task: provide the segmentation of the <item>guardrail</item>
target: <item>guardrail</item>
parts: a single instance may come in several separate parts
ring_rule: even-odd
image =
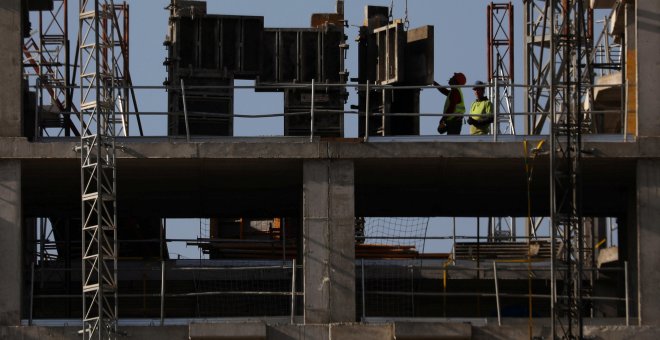
[[[153,111],[131,112],[127,111],[115,112],[115,115],[121,115],[127,119],[145,117],[169,118],[182,116],[185,123],[185,137],[189,143],[194,136],[190,130],[190,119],[192,115],[199,117],[229,117],[239,119],[277,118],[301,115],[310,117],[309,140],[314,141],[318,117],[325,114],[338,114],[357,116],[358,121],[364,119],[364,130],[356,133],[367,143],[371,137],[381,137],[386,135],[384,128],[381,134],[372,135],[370,131],[370,119],[376,117],[386,118],[397,117],[431,117],[438,118],[456,116],[466,119],[470,116],[469,112],[462,114],[454,114],[438,112],[389,112],[383,104],[377,112],[371,100],[375,93],[380,92],[407,90],[433,90],[441,88],[472,88],[474,85],[450,86],[399,86],[368,84],[326,84],[313,81],[309,84],[290,84],[218,86],[196,86],[186,85],[182,80],[179,86],[130,86],[132,91],[177,91],[181,93],[183,112],[163,112]],[[309,89],[311,93],[311,100],[309,104],[309,111],[297,112],[275,112],[266,114],[232,113],[225,114],[194,111],[188,109],[189,91],[212,90],[247,90],[274,90]],[[500,95],[504,89],[508,89],[507,94],[517,90],[528,91],[535,89],[539,92],[550,91],[548,86],[523,85],[503,83],[496,81],[484,86],[494,95],[492,99],[493,107],[492,113],[494,122],[491,126],[492,141],[497,142],[502,135],[497,127],[498,118],[509,116],[514,124],[522,124],[521,119],[549,117],[551,112],[516,110],[515,105],[511,113],[501,111]],[[346,91],[352,89],[365,94],[364,107],[357,110],[317,110],[315,95],[334,88],[340,88]],[[623,141],[627,141],[627,112],[622,101],[621,107],[616,109],[581,110],[588,119],[601,120],[612,115],[620,117],[614,119],[620,126],[607,134],[621,135]],[[35,139],[50,136],[49,130],[58,129],[44,123],[46,114],[62,118],[66,116],[73,117],[79,114],[75,112],[44,111],[43,99],[39,97],[34,114],[34,129]],[[609,84],[607,85],[593,85],[586,88],[588,91],[615,86],[621,86],[622,98],[624,94],[624,84]],[[584,126],[584,134],[601,134],[595,127]],[[540,135],[529,131],[519,132],[523,129],[516,129],[515,135],[520,136]],[[177,137],[166,134],[149,135],[153,137]],[[38,81],[34,86],[39,94],[42,86]],[[569,88],[567,86],[555,85],[558,90]],[[562,119],[562,112],[557,112],[556,116]],[[346,130],[346,126],[342,126],[342,136]],[[537,130],[547,130],[547,121],[545,127]],[[471,101],[466,97],[466,105]],[[135,137],[135,135],[126,134],[126,136]]]

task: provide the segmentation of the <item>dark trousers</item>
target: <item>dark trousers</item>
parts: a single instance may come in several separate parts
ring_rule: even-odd
[[[461,131],[462,127],[462,119],[459,119],[447,120],[444,119],[440,121],[446,125],[446,130],[447,135],[459,135]],[[444,131],[441,132],[439,128],[438,127],[438,132],[442,134],[442,133],[446,132]]]

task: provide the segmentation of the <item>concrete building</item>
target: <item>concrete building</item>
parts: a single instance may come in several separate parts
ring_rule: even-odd
[[[530,326],[534,337],[549,338],[551,326],[547,309],[529,322],[526,317],[505,317],[500,323],[488,313],[445,317],[388,317],[360,319],[361,295],[359,262],[356,258],[355,216],[475,216],[528,216],[525,157],[521,150],[522,139],[540,141],[547,135],[524,136],[478,137],[473,136],[421,138],[373,137],[368,140],[312,137],[232,138],[117,138],[118,213],[138,218],[189,217],[252,217],[295,216],[301,223],[296,257],[299,262],[296,311],[290,320],[286,313],[267,317],[216,318],[192,313],[170,318],[188,302],[170,303],[164,324],[158,326],[158,316],[136,317],[122,319],[122,306],[119,302],[119,330],[126,338],[199,339],[487,339],[530,338]],[[625,82],[628,137],[585,133],[582,160],[583,195],[582,216],[618,218],[619,231],[618,264],[629,263],[625,303],[621,285],[612,288],[619,299],[613,306],[593,308],[608,317],[585,316],[584,337],[601,339],[656,339],[660,334],[660,260],[655,251],[660,242],[660,97],[657,93],[660,70],[660,1],[610,1],[622,6],[625,19]],[[74,339],[80,336],[71,316],[80,313],[80,299],[68,299],[69,307],[56,296],[41,302],[41,308],[56,310],[53,315],[33,319],[34,266],[26,261],[30,248],[28,240],[34,240],[35,218],[80,217],[80,140],[70,137],[28,140],[24,129],[26,108],[21,55],[24,0],[3,0],[0,4],[0,226],[0,272],[5,276],[0,283],[0,339]],[[531,210],[531,216],[550,216],[549,156],[541,152],[536,159]],[[120,282],[144,282],[144,305],[159,300],[157,288],[147,286],[161,278],[158,270],[148,279],[122,278],[132,265],[119,261]],[[81,281],[69,278],[68,293],[75,292]],[[482,272],[480,280],[492,285],[492,277]],[[173,273],[171,279],[186,284],[184,278]],[[541,275],[535,283],[542,286],[548,279]],[[164,261],[164,266],[176,267],[177,263]],[[464,204],[478,199],[485,204]],[[69,274],[79,278],[80,268]]]

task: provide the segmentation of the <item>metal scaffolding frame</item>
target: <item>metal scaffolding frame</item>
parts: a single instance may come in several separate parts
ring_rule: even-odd
[[[125,2],[119,4],[115,4],[111,1],[103,6],[103,12],[108,14],[101,22],[102,37],[106,39],[102,52],[102,67],[114,73],[114,81],[119,87],[115,95],[115,110],[120,113],[118,119],[115,120],[117,135],[129,136],[129,130],[130,124],[128,112],[132,103],[136,113],[139,112],[136,98],[129,70],[129,5]],[[139,131],[139,135],[142,136],[143,132],[139,114],[135,115]]]
[[[488,58],[487,62],[488,68],[488,79],[491,84],[496,84],[496,88],[490,89],[492,98],[497,97],[495,103],[499,104],[497,120],[495,124],[498,134],[515,135],[515,123],[513,114],[514,110],[513,90],[514,76],[514,46],[513,42],[514,28],[514,8],[511,2],[507,3],[491,3],[487,6],[487,26],[488,44],[487,48]]]
[[[514,70],[514,46],[513,42],[514,28],[514,8],[511,2],[505,3],[491,3],[487,7],[487,49],[488,81],[496,86],[489,88],[491,98],[496,98],[494,102],[498,106],[496,120],[494,124],[495,133],[499,135],[515,135],[514,104],[513,96]],[[509,217],[492,217],[489,221],[489,239],[493,241],[515,240],[516,232],[515,218]]]
[[[553,41],[562,42],[561,35],[567,33],[574,33],[576,27],[567,21],[565,26],[563,8],[569,8],[568,4],[576,7],[576,0],[558,0],[554,3],[550,0],[525,0],[524,25],[524,40],[525,44],[524,59],[524,73],[525,83],[529,85],[524,96],[524,105],[526,112],[538,112],[542,115],[529,115],[525,120],[525,134],[540,134],[547,131],[546,122],[551,105],[551,84],[557,85],[565,71],[567,67],[571,73],[575,71],[569,64],[577,56],[569,54],[565,55],[562,50],[557,44],[552,44]],[[589,9],[583,9],[585,17],[585,30],[582,37],[583,41],[581,49],[586,49],[591,56],[593,48],[593,11]],[[588,72],[583,72],[580,81],[584,86],[582,90],[592,91],[593,75]],[[591,62],[593,58],[582,59],[582,68],[591,69]],[[562,97],[555,98],[561,108],[561,103],[571,101]],[[554,10],[550,12],[551,2],[555,4]],[[550,20],[554,15],[556,19],[554,23]],[[590,117],[586,117],[585,123],[589,121]],[[570,77],[577,79],[575,74]]]
[[[73,122],[71,113],[78,113],[77,109],[72,100],[73,91],[72,84],[71,63],[68,18],[68,0],[53,0],[53,9],[39,12],[38,21],[37,40],[32,34],[25,40],[22,48],[24,59],[23,63],[26,76],[35,76],[38,80],[37,89],[40,100],[36,125],[40,126],[37,132],[41,137],[47,134],[46,128],[59,128],[59,133],[69,137],[72,133],[79,137],[79,132]],[[42,99],[46,99],[53,108],[46,110]]]
[[[581,210],[581,178],[580,173],[582,145],[581,134],[588,129],[587,114],[583,107],[583,101],[588,98],[587,91],[592,83],[590,56],[592,52],[591,25],[591,13],[580,0],[527,1],[527,52],[526,56],[528,81],[538,86],[551,85],[544,102],[541,89],[533,89],[526,98],[528,109],[549,112],[550,148],[550,211],[552,232],[551,289],[553,297],[551,303],[552,338],[573,339],[583,337],[583,320],[590,291],[584,276],[586,261],[585,253],[590,250],[591,243],[585,235],[583,218]],[[543,127],[545,114],[539,121],[528,122],[527,128],[539,134]],[[542,13],[539,17],[530,16],[533,12]],[[532,29],[542,27],[541,35]],[[558,280],[562,283],[560,293],[558,287]],[[558,241],[561,248],[557,252]],[[537,67],[530,71],[529,66]]]
[[[116,152],[115,148],[117,88],[123,86],[122,82],[117,80],[117,67],[115,51],[117,33],[115,25],[103,25],[114,17],[114,4],[112,0],[80,0],[79,15],[80,86],[81,156],[82,226],[82,251],[83,339],[97,339],[114,338],[117,332],[118,309],[117,304],[117,225],[116,202]]]

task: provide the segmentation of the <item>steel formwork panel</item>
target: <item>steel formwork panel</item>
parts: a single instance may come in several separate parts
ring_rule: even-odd
[[[266,28],[263,35],[262,68],[258,79],[258,83],[311,83],[312,79],[319,83],[340,83],[341,63],[339,59],[343,58],[340,47],[343,37],[343,32],[339,30],[314,28]]]
[[[254,79],[259,73],[261,61],[261,45],[263,29],[263,17],[257,16],[206,15],[199,17],[171,17],[172,35],[169,60],[178,68],[187,69],[205,70],[221,74],[225,77],[231,77],[245,79]]]
[[[406,41],[407,37],[403,23],[396,22],[374,30],[376,37],[376,44],[378,49],[377,70],[377,75],[376,80],[378,84],[386,85],[404,81],[405,77],[405,60]]]

